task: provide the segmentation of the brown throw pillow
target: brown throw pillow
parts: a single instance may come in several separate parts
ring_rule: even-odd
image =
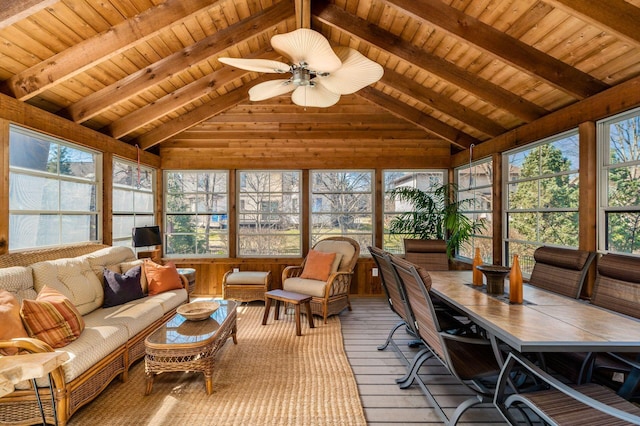
[[[28,337],[20,316],[20,306],[16,297],[10,292],[6,290],[0,290],[0,341],[6,341],[15,338]],[[14,355],[18,352],[18,348],[2,348],[0,351],[0,355]]]
[[[181,279],[174,263],[169,261],[166,265],[160,265],[150,260],[145,260],[144,269],[148,284],[148,295],[154,295],[171,290],[183,288]]]
[[[79,337],[85,326],[83,317],[69,299],[54,289],[44,286],[35,300],[24,299],[20,313],[24,322],[26,330],[30,336],[42,340],[53,348],[59,348],[67,345]]]
[[[336,257],[336,253],[327,253],[321,252],[311,249],[308,254],[305,263],[303,271],[299,278],[311,279],[325,281],[328,279],[330,274],[332,265]]]

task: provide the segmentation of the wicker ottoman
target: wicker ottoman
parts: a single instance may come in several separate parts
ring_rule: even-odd
[[[269,291],[271,286],[271,275],[270,271],[264,272],[247,271],[233,272],[232,270],[225,273],[223,280],[223,298],[244,302],[259,300],[265,301],[265,292]]]

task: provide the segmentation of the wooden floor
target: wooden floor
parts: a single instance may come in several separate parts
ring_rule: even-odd
[[[353,311],[344,311],[340,315],[346,352],[356,378],[365,414],[368,424],[373,426],[396,425],[444,425],[418,386],[414,384],[409,389],[401,390],[394,380],[406,373],[406,367],[391,347],[379,352],[376,347],[385,342],[389,332],[400,319],[389,309],[385,298],[352,298]],[[461,402],[474,394],[458,382],[437,360],[429,360],[420,372],[424,381],[434,393],[439,404],[449,417]],[[499,413],[491,404],[472,408],[465,413],[458,424],[463,425],[506,425]],[[419,350],[409,348],[407,343],[413,339],[402,329],[397,331],[395,335],[398,345],[409,359]]]

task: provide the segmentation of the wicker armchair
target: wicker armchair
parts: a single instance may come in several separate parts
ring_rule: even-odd
[[[326,253],[340,253],[342,257],[337,271],[330,274],[326,282],[300,278],[307,259],[305,258],[300,266],[289,266],[284,269],[282,275],[283,290],[312,296],[311,305],[313,314],[322,316],[325,324],[328,316],[338,314],[346,308],[352,310],[349,298],[349,293],[352,277],[360,252],[360,246],[355,240],[345,237],[330,237],[318,242],[312,249]]]

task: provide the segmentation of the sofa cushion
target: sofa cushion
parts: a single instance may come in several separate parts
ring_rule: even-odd
[[[20,304],[14,294],[6,290],[0,289],[0,341],[5,340],[10,340],[14,338],[20,338],[29,337],[24,327],[20,314]],[[18,352],[18,348],[0,348],[0,355],[14,355]]]
[[[27,331],[30,336],[42,340],[53,348],[59,348],[67,345],[78,338],[84,329],[85,324],[82,316],[68,298],[54,289],[45,286],[35,300],[24,300],[20,314],[24,322]]]
[[[123,262],[119,265],[121,273],[126,273],[133,268],[137,266],[142,266],[142,272],[140,278],[140,283],[142,290],[145,295],[148,294],[148,283],[146,278],[146,274],[144,272],[144,260],[140,259],[138,259],[131,261]]]
[[[8,291],[16,297],[19,303],[21,303],[23,299],[34,299],[37,297],[37,293],[34,288],[32,267],[14,266],[0,269],[0,288]]]
[[[317,297],[324,297],[325,289],[327,284],[326,281],[321,281],[317,280],[295,277],[286,279],[283,284],[283,290],[312,296]]]
[[[85,316],[85,320],[86,324],[103,325],[123,326],[127,329],[128,339],[132,338],[154,322],[160,319],[165,313],[162,306],[162,300],[151,301],[155,296],[150,297],[145,297],[120,305],[96,310]]]
[[[326,281],[329,277],[332,265],[334,262],[336,257],[336,253],[325,253],[311,249],[306,258],[303,270],[299,278]]]
[[[142,266],[136,266],[123,274],[119,274],[108,269],[104,269],[104,297],[103,308],[106,308],[123,304],[130,301],[144,297],[140,283],[140,279],[142,272]]]
[[[103,273],[103,269],[108,269],[112,271],[120,273],[125,272],[120,269],[120,263],[127,261],[131,261],[136,259],[135,254],[131,248],[122,246],[110,246],[79,257],[86,259],[97,278],[102,282]]]
[[[149,290],[148,295],[156,295],[166,291],[183,288],[182,285],[182,281],[173,262],[169,262],[165,265],[160,265],[150,260],[145,260],[144,267],[144,271],[146,275]]]
[[[81,314],[84,315],[103,305],[103,286],[102,281],[97,278],[88,261],[81,257],[77,258],[69,258],[40,262],[32,265],[34,278],[34,288],[39,292],[45,285],[58,291],[71,300]]]
[[[167,291],[162,293],[141,299],[139,301],[131,302],[129,303],[134,303],[138,302],[156,304],[161,307],[164,314],[176,308],[188,300],[188,294],[186,289],[182,288]]]

